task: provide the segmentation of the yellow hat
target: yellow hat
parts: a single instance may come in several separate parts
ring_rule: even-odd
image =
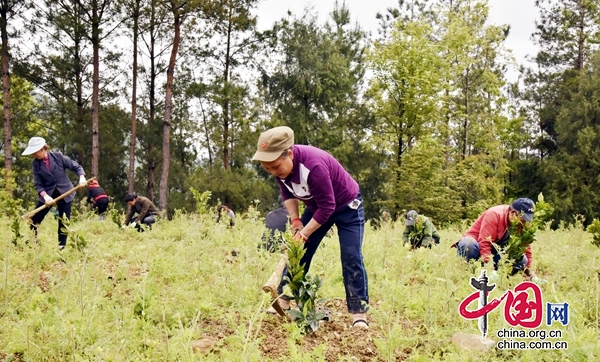
[[[294,143],[294,132],[290,127],[284,126],[271,128],[260,135],[257,145],[257,150],[252,159],[254,161],[271,162],[280,157],[284,150],[291,148]]]

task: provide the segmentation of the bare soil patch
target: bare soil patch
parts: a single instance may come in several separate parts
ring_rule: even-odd
[[[316,332],[302,337],[295,342],[299,349],[306,353],[309,353],[324,344],[326,361],[350,360],[357,361],[372,361],[380,354],[374,340],[378,339],[385,339],[382,331],[375,322],[370,321],[368,330],[352,328],[352,320],[350,314],[348,314],[345,300],[339,299],[332,299],[325,304],[331,311],[330,321],[324,321]],[[290,333],[285,326],[287,322],[277,315],[267,315],[263,321],[257,338],[261,338],[260,348],[261,352],[267,359],[276,361],[289,357],[289,339]],[[220,322],[216,320],[203,320],[203,326],[210,331],[207,335],[200,338],[213,338],[220,339],[232,333],[231,329],[226,327]],[[396,360],[400,361],[406,358],[406,355],[399,351]]]

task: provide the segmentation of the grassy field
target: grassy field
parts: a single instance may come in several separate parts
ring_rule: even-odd
[[[457,309],[460,302],[475,290],[468,284],[470,276],[479,276],[480,269],[460,261],[449,245],[459,237],[462,230],[441,230],[442,243],[430,250],[408,251],[401,246],[402,224],[388,224],[377,230],[368,228],[365,235],[364,254],[368,275],[371,303],[369,331],[350,330],[351,317],[346,312],[337,235],[325,239],[315,257],[311,270],[323,279],[322,295],[333,312],[332,320],[323,324],[314,335],[302,336],[295,325],[265,313],[268,298],[260,289],[281,257],[257,249],[264,221],[256,216],[240,218],[232,230],[223,224],[215,225],[211,217],[192,214],[179,214],[171,221],[161,221],[150,232],[138,233],[132,229],[120,230],[111,220],[99,221],[92,216],[83,217],[72,224],[73,234],[81,235],[88,244],[78,251],[71,239],[63,252],[57,251],[56,222],[49,215],[40,227],[40,243],[35,245],[25,223],[21,223],[21,232],[26,236],[15,246],[11,241],[10,219],[1,219],[0,274],[0,360],[53,361],[196,361],[314,361],[393,361],[398,360],[421,361],[600,361],[600,250],[588,242],[591,236],[579,227],[556,231],[541,231],[533,247],[534,267],[546,282],[541,285],[544,303],[569,303],[569,325],[545,326],[545,317],[541,329],[560,329],[568,350],[501,350],[494,348],[485,353],[458,349],[450,340],[458,332],[480,335],[476,321],[462,319]],[[490,337],[497,340],[496,331],[510,327],[504,319],[502,306],[489,314]],[[490,297],[498,297],[522,281],[521,277],[502,278]],[[191,345],[200,338],[210,345],[206,352],[194,351]]]

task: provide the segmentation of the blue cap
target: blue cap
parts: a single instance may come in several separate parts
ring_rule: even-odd
[[[511,204],[511,208],[519,213],[523,218],[526,222],[530,222],[533,219],[535,203],[531,199],[527,198],[518,198]]]
[[[406,215],[406,224],[407,226],[411,226],[415,224],[417,219],[418,213],[414,210],[410,210]]]

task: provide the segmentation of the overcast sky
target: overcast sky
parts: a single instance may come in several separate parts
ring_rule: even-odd
[[[511,29],[505,44],[507,48],[511,49],[518,63],[524,63],[526,55],[534,55],[537,49],[531,40],[531,34],[533,33],[538,12],[534,5],[534,0],[487,0],[490,7],[489,23],[497,25],[509,24]],[[301,14],[306,6],[311,6],[319,15],[319,20],[324,22],[330,11],[334,8],[335,0],[263,0],[258,7],[258,25],[260,29],[268,28],[273,22],[285,17],[288,9],[295,14]],[[384,13],[387,8],[397,5],[398,0],[346,0],[353,22],[358,22],[363,29],[377,35],[378,22],[375,16],[378,12]],[[515,80],[517,72],[511,71],[507,75],[510,80]]]

